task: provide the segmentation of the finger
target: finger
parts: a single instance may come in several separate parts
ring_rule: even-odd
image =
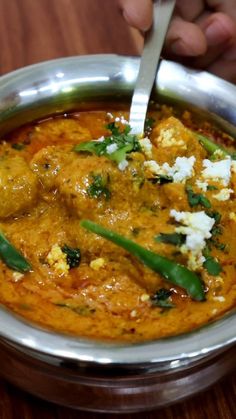
[[[180,16],[175,16],[172,21],[168,32],[165,47],[165,52],[171,57],[175,55],[186,56],[198,56],[206,53],[207,47],[206,39],[202,31],[196,24],[189,22],[184,21]]]
[[[208,46],[216,46],[220,44],[228,42],[236,37],[236,22],[233,21],[231,17],[221,12],[217,12],[210,15],[204,20],[199,23],[200,26],[204,32],[206,37]]]
[[[232,82],[236,83],[236,60],[229,62],[228,60],[220,59],[219,59],[207,68],[207,70],[220,77]]]
[[[122,11],[124,17],[128,24],[142,31],[147,31],[151,26],[152,22],[153,4],[152,0],[119,0],[118,3]]]
[[[205,5],[204,0],[197,0],[193,1],[185,0],[177,0],[176,5],[176,12],[185,20],[190,21],[190,22],[195,20],[204,10],[205,9]]]
[[[192,62],[192,66],[199,68],[207,68],[223,54],[227,53],[227,51],[231,49],[231,45],[235,44],[236,38],[236,25],[229,16],[222,13],[215,13],[208,16],[204,19],[199,22],[199,25],[204,33],[206,38],[208,48],[207,49],[207,53],[199,57]],[[231,58],[234,59],[234,57]]]
[[[234,15],[236,4],[236,0],[223,0],[225,1],[219,0],[206,0],[206,3],[208,7],[213,9],[217,11],[220,11],[226,13],[230,13],[232,16],[232,12]]]
[[[210,8],[214,11],[222,12],[231,17],[231,19],[235,21],[236,23],[236,0],[223,0],[225,1],[217,0],[206,0],[206,2],[209,8]]]

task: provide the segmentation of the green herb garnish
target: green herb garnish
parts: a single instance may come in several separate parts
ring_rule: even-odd
[[[175,307],[175,305],[170,301],[170,297],[172,293],[171,291],[164,288],[160,288],[152,297],[151,295],[151,300],[153,305],[156,306],[169,309]]]
[[[65,252],[66,256],[67,263],[71,269],[79,266],[81,259],[81,253],[79,248],[72,248],[66,245],[64,245],[61,249],[64,254]]]
[[[203,264],[204,267],[210,275],[214,276],[218,276],[222,270],[222,268],[220,264],[216,259],[211,256],[208,256]]]
[[[207,188],[208,191],[218,190],[218,188],[216,186],[212,185],[208,185]]]
[[[3,233],[0,232],[0,259],[10,268],[16,271],[23,273],[28,271],[31,270],[31,265],[18,250],[7,240]]]
[[[89,231],[103,237],[124,249],[137,258],[141,262],[149,268],[163,276],[169,282],[185,289],[189,296],[198,301],[205,301],[205,296],[204,287],[201,278],[196,274],[184,266],[172,260],[149,250],[129,239],[103,227],[89,220],[81,220],[80,225]]]
[[[87,191],[88,195],[92,198],[96,198],[96,199],[105,197],[104,198],[107,200],[109,200],[111,196],[111,193],[107,186],[107,185],[109,181],[109,177],[107,176],[103,176],[100,174],[92,174],[92,178],[93,180],[91,184],[87,189]]]
[[[14,143],[10,146],[14,149],[20,151],[24,149],[25,148],[25,144],[21,143]]]
[[[73,147],[73,151],[78,152],[86,152],[94,154],[98,156],[104,156],[114,161],[118,164],[125,160],[128,154],[132,152],[141,151],[140,144],[136,135],[130,134],[131,128],[127,124],[122,132],[119,127],[118,128],[114,122],[107,125],[106,127],[111,131],[111,135],[106,137],[102,140],[95,140],[84,142]],[[112,145],[116,146],[115,151],[111,152],[109,146],[113,146]]]
[[[220,225],[219,224],[221,219],[221,215],[219,212],[215,211],[209,211],[211,212],[207,212],[207,215],[215,219],[215,223],[211,231],[211,235],[213,236],[207,240],[207,244],[209,249],[213,246],[219,250],[224,251],[225,251],[226,247],[226,244],[222,243],[220,243],[218,237],[216,236],[222,235],[223,227]],[[206,257],[206,254],[203,255]],[[208,252],[208,254],[207,257],[209,254]]]
[[[204,256],[206,260],[204,261],[203,266],[207,271],[210,275],[215,276],[219,275],[219,274],[222,270],[222,268],[220,264],[215,258],[211,256],[210,251],[209,240],[208,243],[204,249],[203,252],[203,256]]]
[[[164,233],[160,233],[159,235],[155,237],[155,241],[163,243],[170,244],[177,246],[180,246],[184,244],[186,239],[186,235],[179,233],[169,233],[171,234]]]
[[[215,219],[215,224],[218,224],[220,222],[221,218],[221,214],[219,212],[215,211],[208,211],[206,212],[208,216]]]
[[[74,312],[79,315],[86,316],[88,316],[94,313],[95,313],[96,310],[95,309],[88,306],[76,306],[68,303],[58,302],[60,303],[55,303],[53,304],[59,307],[66,308]]]
[[[155,174],[155,177],[150,178],[147,180],[154,184],[160,184],[160,185],[173,182],[173,177],[166,175],[161,174],[157,174],[156,176]]]
[[[193,189],[189,186],[187,186],[186,189],[188,201],[190,206],[193,207],[199,205],[200,205],[206,208],[211,208],[211,204],[209,200],[203,195],[199,193],[194,193]]]
[[[222,235],[222,227],[219,225],[214,225],[211,231],[212,236],[218,235]]]
[[[223,243],[221,243],[217,240],[215,240],[211,238],[210,240],[209,238],[209,241],[215,248],[219,250],[224,251],[226,250],[227,245]]]
[[[221,152],[223,157],[225,157],[230,156],[234,161],[236,157],[236,153],[228,151],[227,149],[216,143],[206,136],[196,132],[194,132],[195,135],[199,142],[208,153],[212,156],[213,156],[216,151],[220,151]]]

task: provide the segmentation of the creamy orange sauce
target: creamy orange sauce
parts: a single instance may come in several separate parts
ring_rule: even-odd
[[[12,133],[7,142],[3,140],[0,146],[0,229],[32,265],[32,271],[24,274],[15,273],[0,260],[0,302],[25,318],[47,328],[69,334],[103,340],[134,342],[156,339],[190,331],[219,317],[236,306],[236,204],[235,200],[236,184],[236,171],[232,165],[229,183],[225,186],[220,178],[207,179],[208,189],[204,191],[203,160],[210,157],[191,131],[179,120],[171,116],[172,110],[165,108],[151,113],[155,121],[150,137],[152,144],[151,152],[146,148],[127,155],[127,166],[121,171],[117,163],[104,156],[72,151],[73,145],[110,135],[105,125],[119,117],[129,118],[126,112],[110,111],[79,112],[68,117],[58,117],[24,127]],[[202,302],[193,301],[184,290],[169,283],[161,276],[143,265],[126,251],[102,238],[90,233],[80,226],[81,219],[89,219],[117,232],[151,250],[187,266],[191,265],[191,252],[177,246],[160,242],[154,239],[161,233],[173,233],[183,225],[170,216],[170,209],[180,212],[214,211],[221,215],[216,234],[211,236],[211,256],[221,265],[221,273],[212,276],[200,262],[194,268],[205,283],[206,301]],[[178,157],[196,158],[191,176],[183,180],[161,184],[153,182],[155,176],[150,161],[155,162],[161,167],[166,163],[173,167]],[[81,261],[78,267],[70,269],[60,250],[65,244],[81,250]],[[212,206],[207,209],[200,204],[192,208],[189,203],[185,185],[190,185],[195,193],[204,195]],[[95,176],[102,176],[110,195],[92,196],[89,191]],[[159,307],[153,297],[157,291],[163,288],[170,291],[169,301],[171,308]],[[191,117],[186,111],[181,117],[186,126],[192,127]],[[202,127],[208,135],[217,134],[208,123]],[[230,190],[227,200],[222,189]],[[225,160],[219,154],[215,161]],[[224,135],[217,133],[218,137],[224,139]],[[54,253],[59,251],[58,261]]]

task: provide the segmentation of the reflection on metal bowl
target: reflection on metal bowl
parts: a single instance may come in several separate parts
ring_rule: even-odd
[[[220,320],[188,334],[156,341],[133,345],[105,344],[83,339],[79,339],[46,331],[28,323],[8,311],[3,306],[0,311],[0,341],[1,373],[6,379],[37,396],[65,405],[86,410],[105,412],[127,412],[147,410],[173,403],[205,389],[235,367],[235,347],[236,335],[235,330],[236,316],[235,312],[227,314]],[[100,102],[105,101],[119,104],[129,101],[138,69],[138,59],[134,58],[109,55],[74,57],[52,61],[24,68],[0,78],[0,131],[2,135],[23,124],[49,115],[80,109],[91,109]],[[156,86],[153,91],[153,100],[186,106],[194,112],[215,122],[228,132],[235,135],[236,109],[234,105],[236,94],[236,87],[207,73],[189,70],[175,63],[162,61],[157,75]]]

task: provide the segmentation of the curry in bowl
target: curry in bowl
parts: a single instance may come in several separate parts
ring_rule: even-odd
[[[139,138],[129,133],[128,112],[113,110],[78,112],[33,123],[13,132],[1,141],[0,150],[0,258],[0,302],[14,312],[39,325],[59,332],[106,341],[138,342],[156,339],[191,331],[218,318],[235,307],[236,295],[236,200],[236,165],[233,139],[208,123],[195,123],[188,111],[177,115],[173,109],[165,106],[151,112],[147,120],[145,138]]]

